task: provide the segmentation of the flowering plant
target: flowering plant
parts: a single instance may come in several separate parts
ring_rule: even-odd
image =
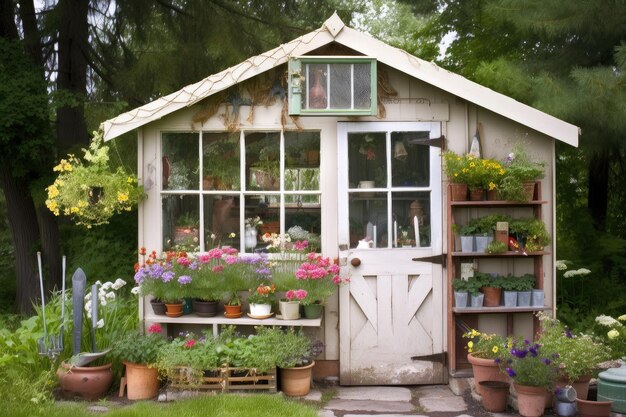
[[[247,301],[251,304],[271,304],[274,299],[275,295],[276,288],[274,284],[268,285],[262,283],[254,290],[250,290],[250,294]]]
[[[96,131],[88,149],[83,149],[85,162],[71,154],[52,169],[59,173],[53,184],[46,188],[47,193],[46,206],[56,217],[62,214],[70,216],[77,225],[82,225],[87,228],[108,223],[109,218],[113,215],[124,211],[130,211],[143,197],[143,189],[138,185],[137,176],[127,173],[123,167],[119,167],[115,170],[109,166],[109,147],[103,145],[102,131]]]
[[[509,355],[508,349],[511,347],[511,339],[495,334],[489,334],[480,332],[474,329],[469,329],[465,334],[464,332],[463,337],[470,339],[467,343],[466,348],[468,353],[472,353],[475,357],[486,359],[497,359],[499,362],[507,359]]]
[[[443,153],[444,165],[444,170],[450,181],[454,183],[463,183],[473,188],[483,188],[491,190],[497,189],[500,182],[505,175],[506,171],[501,163],[492,159],[482,159],[469,154],[461,156],[452,151],[448,150]]]
[[[144,364],[150,366],[155,365],[159,351],[165,345],[166,341],[162,334],[162,327],[158,324],[152,324],[147,330],[147,334],[140,334],[136,331],[126,332],[123,337],[115,342],[113,346],[113,355],[120,360],[138,364]]]
[[[518,201],[522,201],[527,199],[523,184],[525,182],[532,181],[544,177],[545,162],[538,162],[531,159],[524,148],[521,144],[517,144],[507,158],[504,164],[506,172],[500,184],[499,190],[502,198],[506,200]]]
[[[255,228],[261,225],[263,225],[263,221],[261,220],[259,216],[255,216],[257,217],[246,218],[245,223],[246,228]]]
[[[302,305],[307,305],[317,303],[323,303],[326,298],[333,294],[337,287],[344,283],[349,282],[349,278],[343,278],[339,275],[340,269],[336,263],[332,263],[328,257],[323,257],[312,252],[307,255],[307,261],[303,262],[295,272],[295,276],[301,286],[307,293],[306,297],[301,300]]]
[[[559,374],[558,362],[554,362],[560,357],[557,353],[547,351],[540,343],[533,343],[528,340],[520,342],[514,342],[509,351],[510,357],[506,360],[498,362],[502,372],[507,374],[519,385],[543,387],[549,390],[554,386]]]
[[[189,274],[192,280],[188,287],[187,295],[201,300],[210,301],[219,300],[224,294],[235,290],[230,287],[241,288],[245,288],[242,278],[244,274],[242,270],[245,266],[238,254],[237,250],[231,247],[225,247],[212,249],[205,253],[199,254],[189,265]]]
[[[291,237],[287,234],[268,233],[264,233],[261,237],[263,242],[268,244],[266,249],[271,253],[281,252],[285,246],[291,242]]]
[[[286,291],[285,295],[285,299],[288,301],[300,301],[306,298],[308,294],[306,290],[302,289],[298,289],[296,290],[290,290]]]
[[[467,156],[461,156],[450,150],[448,150],[442,153],[444,163],[444,171],[450,182],[455,183],[460,183],[467,184],[467,164],[468,166]]]
[[[615,359],[626,357],[626,314],[620,316],[616,319],[607,315],[600,315],[595,318],[595,324],[592,330],[597,337],[609,348],[611,358]]]
[[[185,252],[167,252],[164,258],[158,258],[155,251],[152,251],[142,265],[137,264],[134,279],[136,283],[140,286],[140,292],[145,295],[150,294],[155,298],[167,303],[176,303],[181,301],[188,293],[188,285],[193,281],[189,274],[191,269],[192,261]],[[140,254],[144,257],[146,253],[145,248],[140,248]]]
[[[591,375],[598,364],[609,359],[610,353],[608,349],[603,344],[596,341],[589,335],[581,334],[575,335],[557,319],[550,318],[541,311],[537,314],[542,324],[543,331],[539,339],[539,341],[547,351],[554,352],[559,355],[558,361],[559,367],[563,376],[566,377],[570,384],[585,375]]]

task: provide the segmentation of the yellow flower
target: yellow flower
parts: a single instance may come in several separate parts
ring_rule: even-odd
[[[495,353],[499,352],[498,351],[498,346],[493,346],[492,348],[492,352]]]
[[[496,189],[497,187],[495,183],[491,182],[490,182],[488,186],[488,188],[490,191]]]
[[[505,170],[504,169],[500,169],[498,173],[500,174],[498,175],[503,175],[505,174]]]
[[[59,195],[59,191],[58,188],[54,185],[52,185],[47,188],[48,194],[48,198],[52,199],[53,198],[57,197]]]
[[[626,314],[620,316],[619,315],[618,320],[622,321],[626,321]]]
[[[607,334],[608,338],[612,340],[613,339],[617,338],[619,336],[619,332],[615,329],[611,329]]]
[[[467,344],[468,348],[471,349],[472,349],[474,344],[473,345],[473,341],[469,341]]]
[[[128,177],[127,179],[127,183],[132,184],[134,180],[133,179],[132,177]]]
[[[81,208],[86,207],[87,205],[86,201],[81,200],[81,201],[78,202],[78,207]]]
[[[480,335],[480,332],[476,331],[478,330],[472,329],[471,333],[471,337],[476,337]]]
[[[127,193],[118,192],[117,194],[117,198],[118,202],[122,203],[123,202],[127,201],[128,199],[129,198]]]
[[[476,164],[474,162],[470,162],[469,166],[473,168],[473,166],[474,168]]]
[[[46,200],[46,205],[49,210],[54,212],[54,211],[58,210],[58,205],[56,201],[50,200]]]
[[[74,206],[70,208],[70,213],[77,213],[79,212],[79,208],[75,206]]]
[[[229,235],[229,238],[235,238],[236,234],[231,232]]]

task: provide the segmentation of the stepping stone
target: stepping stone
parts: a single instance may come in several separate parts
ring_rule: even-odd
[[[330,410],[322,409],[323,410],[319,410],[318,415],[320,417],[335,417],[335,416],[334,412]]]
[[[333,399],[327,403],[327,405],[323,408],[332,410],[351,411],[384,412],[397,413],[404,413],[413,411],[415,407],[409,402],[384,401],[364,400],[355,400]]]
[[[321,401],[322,395],[321,391],[317,390],[311,390],[306,396],[300,397],[300,399],[308,401],[314,401],[318,402]]]
[[[447,386],[425,386],[417,389],[417,394],[420,406],[429,412],[463,412],[467,410],[467,405],[463,397],[454,395]]]
[[[337,392],[334,398],[346,400],[365,400],[410,402],[412,398],[411,392],[408,388],[398,387],[338,387]]]

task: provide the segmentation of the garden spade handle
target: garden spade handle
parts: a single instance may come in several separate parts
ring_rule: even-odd
[[[74,325],[73,332],[73,355],[79,355],[81,349],[83,318],[84,295],[86,284],[86,277],[82,269],[78,268],[75,272],[72,278],[73,298],[73,321]]]
[[[43,285],[42,262],[41,257],[41,253],[39,250],[37,253],[38,269],[40,284],[41,297],[42,311],[43,326],[44,334],[44,344],[47,340],[47,330],[46,326],[45,307],[44,289]]]

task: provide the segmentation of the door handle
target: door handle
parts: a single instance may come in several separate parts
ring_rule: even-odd
[[[355,258],[357,257],[353,258],[352,258],[350,262],[353,267],[357,267],[361,265],[361,261],[360,258]]]
[[[447,254],[443,253],[442,254],[429,256],[422,257],[412,258],[413,261],[424,262],[428,262],[441,265],[446,268],[447,260]]]

